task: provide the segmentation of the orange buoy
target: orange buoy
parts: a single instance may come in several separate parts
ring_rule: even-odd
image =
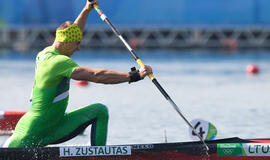
[[[88,85],[88,81],[76,81],[76,85],[83,87],[89,86]]]
[[[257,65],[253,64],[249,64],[246,68],[246,72],[249,74],[254,75],[259,73],[259,69]]]

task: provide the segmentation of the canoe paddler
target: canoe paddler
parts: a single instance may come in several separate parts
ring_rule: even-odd
[[[152,72],[151,67],[146,65],[141,67],[139,70],[134,69],[129,72],[119,72],[107,69],[98,69],[79,66],[69,57],[76,51],[80,50],[80,44],[83,35],[82,32],[85,26],[89,14],[92,9],[93,4],[98,4],[98,0],[94,0],[91,2],[87,2],[84,8],[74,22],[66,22],[59,27],[56,32],[56,37],[52,46],[50,46],[39,52],[36,58],[36,67],[35,78],[32,95],[32,104],[31,108],[19,121],[12,136],[5,144],[8,148],[21,147],[40,147],[48,145],[61,143],[71,139],[81,133],[87,126],[91,125],[91,145],[94,146],[106,145],[108,120],[108,110],[105,105],[98,103],[87,106],[65,114],[68,103],[69,95],[70,79],[87,81],[106,84],[117,84],[125,82],[130,82],[128,83],[139,81]]]

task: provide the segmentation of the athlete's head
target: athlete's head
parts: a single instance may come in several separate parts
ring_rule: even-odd
[[[55,44],[61,48],[62,55],[63,54],[64,54],[68,56],[71,56],[75,51],[80,50],[80,43],[82,39],[82,32],[79,27],[75,23],[68,21],[64,23],[59,27],[57,28],[56,33]]]

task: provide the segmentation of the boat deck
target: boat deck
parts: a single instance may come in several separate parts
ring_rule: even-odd
[[[171,143],[149,144],[120,145],[102,146],[72,146],[54,147],[32,148],[0,148],[0,160],[11,160],[9,159],[24,160],[204,160],[259,160],[270,160],[270,146],[269,139],[248,140],[237,138],[227,138],[229,139],[224,139],[209,141],[206,142],[209,148],[208,155],[206,154],[204,146],[199,142],[189,142]]]

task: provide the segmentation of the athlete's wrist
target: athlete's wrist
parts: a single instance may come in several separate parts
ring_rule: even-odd
[[[93,8],[93,6],[87,6],[83,9],[87,12],[90,13]]]
[[[130,69],[132,70],[129,72],[129,83],[136,82],[142,79],[141,75],[140,74],[139,70],[135,70],[137,69],[134,67]]]

